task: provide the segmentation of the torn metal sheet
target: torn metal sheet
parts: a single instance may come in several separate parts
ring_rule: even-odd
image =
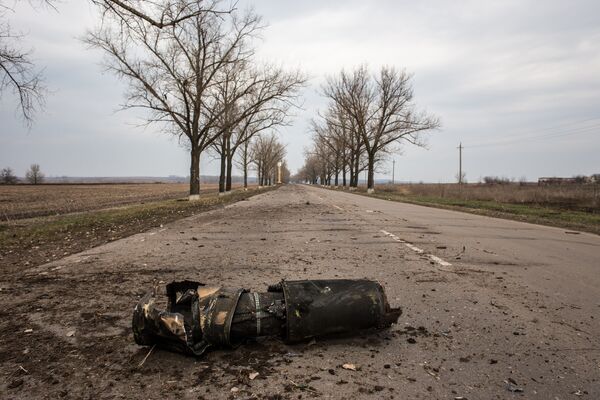
[[[293,343],[338,334],[347,334],[374,328],[383,329],[396,322],[401,314],[401,308],[391,308],[382,287],[378,282],[367,280],[305,280],[301,281],[283,281],[268,288],[267,293],[251,292],[246,290],[207,286],[199,282],[187,281],[170,283],[166,288],[168,304],[164,311],[156,306],[156,289],[145,295],[134,309],[132,325],[136,343],[148,346],[157,345],[168,350],[199,356],[210,348],[234,347],[247,341],[261,337],[279,337],[289,343]]]

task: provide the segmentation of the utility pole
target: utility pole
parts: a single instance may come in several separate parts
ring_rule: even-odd
[[[393,159],[393,163],[392,180],[392,184],[395,184],[395,159]]]
[[[462,142],[461,142],[458,148],[459,150],[459,172],[458,183],[462,185],[463,181],[462,168],[462,151],[464,147],[462,146]]]

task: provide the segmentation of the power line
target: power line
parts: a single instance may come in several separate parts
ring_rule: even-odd
[[[579,125],[584,124],[588,122],[595,121],[600,121],[600,117],[593,117],[595,118],[590,118],[578,121],[566,122],[551,126],[537,129],[530,130],[526,130],[513,134],[503,135],[503,137],[508,138],[515,138],[520,137],[524,135],[537,134],[541,132],[564,129],[566,127],[571,127],[575,125]],[[580,128],[585,128],[584,126]]]
[[[498,146],[508,145],[516,143],[521,143],[527,141],[550,140],[570,136],[576,135],[587,134],[597,132],[597,129],[600,128],[600,124],[591,125],[591,126],[575,128],[571,130],[541,135],[525,137],[521,137],[512,139],[508,138],[505,140],[500,140],[500,141],[477,144],[472,145],[463,147],[467,148],[476,148]]]

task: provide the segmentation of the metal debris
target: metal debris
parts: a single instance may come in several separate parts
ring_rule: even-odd
[[[343,364],[342,367],[344,369],[353,371],[357,371],[357,369],[356,365],[349,363],[345,364]]]
[[[167,306],[164,310],[157,307],[156,289],[145,295],[134,308],[132,326],[135,340],[139,345],[156,346],[172,351],[199,356],[210,348],[234,347],[259,337],[279,337],[288,343],[307,341],[317,337],[350,333],[373,328],[383,329],[396,322],[401,314],[401,308],[391,308],[381,285],[375,281],[365,280],[304,280],[300,281],[283,281],[268,288],[267,292],[261,293],[221,287],[211,287],[194,281],[174,282],[166,286]]]

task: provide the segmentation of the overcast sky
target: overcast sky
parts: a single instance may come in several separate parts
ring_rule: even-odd
[[[442,119],[443,128],[429,136],[429,149],[407,147],[396,158],[396,179],[404,181],[453,182],[458,169],[458,143],[464,143],[464,169],[470,182],[488,175],[514,177],[567,176],[600,172],[600,1],[584,0],[420,1],[325,1],[242,0],[240,7],[252,5],[268,24],[260,50],[260,57],[291,68],[301,68],[312,78],[304,94],[304,109],[296,113],[293,126],[281,130],[281,138],[288,146],[288,162],[294,171],[303,165],[303,150],[311,143],[308,122],[325,103],[318,90],[326,76],[366,63],[374,70],[385,64],[403,68],[412,73],[417,105]],[[0,167],[10,166],[21,176],[34,161],[50,176],[147,176],[188,175],[189,157],[176,141],[155,128],[138,128],[142,114],[129,111],[115,113],[123,99],[124,83],[102,71],[100,52],[88,49],[77,39],[98,22],[94,9],[87,1],[64,1],[59,4],[57,12],[45,10],[32,11],[27,5],[20,5],[12,19],[12,28],[28,33],[22,44],[34,49],[35,62],[45,68],[46,83],[50,90],[46,108],[29,131],[16,116],[16,100],[4,92],[0,101]],[[219,166],[204,157],[202,174],[216,174]],[[391,160],[387,171],[379,173],[379,179],[391,175]]]

